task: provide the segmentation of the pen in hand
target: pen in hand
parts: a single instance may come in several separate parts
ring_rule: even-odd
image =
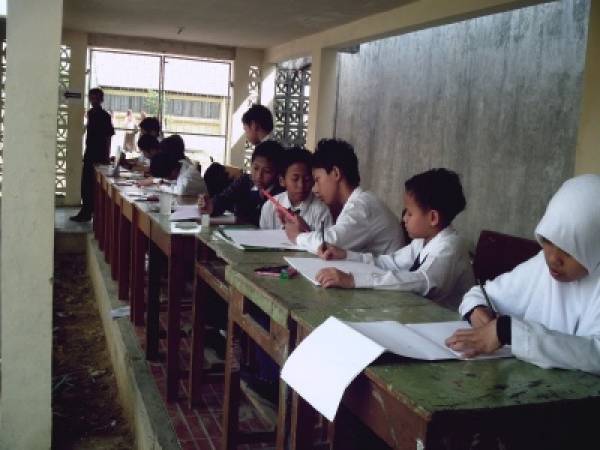
[[[320,229],[321,235],[321,239],[322,241],[321,246],[320,248],[323,253],[327,250],[327,244],[325,240],[325,221],[322,221],[321,224],[321,231]]]
[[[498,315],[494,307],[493,306],[491,301],[487,293],[481,280],[477,278],[477,281],[485,299],[488,307],[492,313],[493,317],[497,317]]]

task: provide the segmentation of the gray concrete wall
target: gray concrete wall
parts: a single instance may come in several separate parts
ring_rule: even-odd
[[[336,135],[353,143],[358,153],[364,185],[378,194],[399,214],[402,208],[403,183],[409,176],[433,167],[449,167],[461,175],[468,203],[467,210],[457,218],[456,225],[469,239],[476,240],[480,230],[485,228],[530,237],[550,197],[560,184],[573,174],[582,80],[586,46],[589,0],[564,0],[362,44],[359,54],[339,54]]]

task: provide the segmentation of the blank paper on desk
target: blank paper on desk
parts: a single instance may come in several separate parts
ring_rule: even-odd
[[[367,273],[368,274],[383,274],[386,272],[374,265],[354,261],[340,260],[332,260],[328,261],[317,258],[307,258],[285,257],[286,262],[295,269],[303,276],[317,286],[320,285],[316,280],[316,275],[321,269],[328,268],[335,268],[346,273],[361,274]]]
[[[282,369],[281,376],[292,388],[326,418],[333,420],[344,391],[358,374],[385,351],[389,351],[401,356],[430,361],[438,360],[463,359],[460,354],[448,348],[443,341],[457,330],[471,327],[467,322],[461,321],[414,324],[403,324],[393,321],[357,322],[344,322],[334,317],[329,317],[326,321],[314,330],[291,354]],[[491,355],[482,355],[473,359],[492,359],[512,356],[509,347],[503,347]]]
[[[330,317],[307,337],[301,343],[289,357],[282,368],[281,375],[282,379],[319,412],[329,420],[333,421],[344,391],[354,378],[367,366],[384,352],[386,349],[334,317]]]

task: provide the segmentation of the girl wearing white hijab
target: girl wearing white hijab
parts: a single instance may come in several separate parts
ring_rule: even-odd
[[[516,357],[544,368],[578,369],[600,375],[600,176],[588,174],[576,177],[565,182],[551,200],[543,217],[535,230],[535,235],[542,247],[542,252],[508,272],[485,284],[487,293],[498,314],[497,319],[487,306],[480,287],[473,287],[465,296],[459,308],[460,313],[469,319],[474,329],[459,330],[445,341],[449,347],[470,357],[483,353],[491,353],[504,344],[512,344],[512,352]]]

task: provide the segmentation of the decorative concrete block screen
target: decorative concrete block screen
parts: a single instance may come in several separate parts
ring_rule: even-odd
[[[576,142],[587,34],[589,0],[564,0],[475,19],[363,44],[357,54],[339,54],[339,92],[337,102],[336,135],[353,143],[358,152],[364,185],[378,194],[399,214],[402,209],[403,182],[412,175],[430,168],[443,166],[457,171],[462,177],[468,204],[467,209],[457,220],[457,227],[474,241],[483,227],[530,238],[551,196],[562,182],[573,174]]]

